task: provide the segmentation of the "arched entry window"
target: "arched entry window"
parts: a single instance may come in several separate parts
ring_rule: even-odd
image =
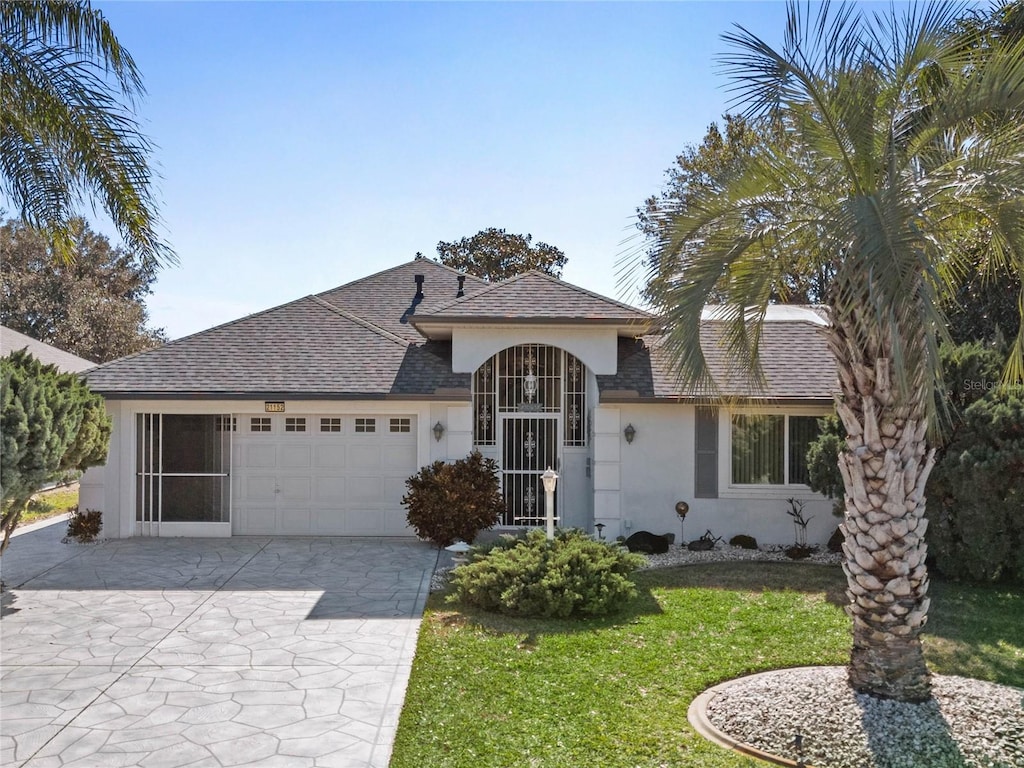
[[[506,525],[538,525],[544,520],[543,493],[540,487],[540,474],[549,466],[560,470],[563,447],[584,447],[587,439],[586,368],[576,357],[559,348],[536,344],[524,344],[502,350],[479,367],[473,377],[474,443],[478,446],[495,446],[502,473],[502,484],[508,511],[502,523]]]
[[[585,446],[587,433],[586,386],[586,368],[578,358],[559,348],[536,344],[525,344],[508,348],[496,354],[477,369],[473,377],[474,443],[478,445],[495,445],[497,421],[500,414],[534,412],[561,414],[563,443],[567,446]]]

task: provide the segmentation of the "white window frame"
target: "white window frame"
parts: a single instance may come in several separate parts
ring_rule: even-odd
[[[740,407],[719,409],[719,498],[772,498],[785,499],[791,497],[796,493],[804,494],[813,493],[807,485],[799,483],[771,484],[737,484],[732,482],[732,424],[734,416],[784,416],[784,469],[788,481],[789,463],[789,445],[790,441],[789,416],[807,416],[820,418],[832,414],[835,410],[830,407],[804,406],[780,406],[774,407]]]

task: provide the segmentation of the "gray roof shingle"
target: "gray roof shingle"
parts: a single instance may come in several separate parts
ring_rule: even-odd
[[[412,319],[412,323],[475,321],[483,320],[515,323],[545,321],[599,322],[612,324],[649,323],[654,319],[649,313],[562,281],[543,272],[533,270],[491,285],[418,314]]]
[[[409,341],[418,342],[423,338],[409,321],[457,298],[459,272],[427,258],[418,258],[398,266],[318,294],[320,298],[345,309]],[[485,280],[466,274],[463,287],[467,293],[489,286]],[[415,277],[419,274],[424,276],[423,296],[417,301]]]
[[[710,372],[723,396],[788,400],[831,400],[839,388],[835,363],[819,326],[799,321],[766,322],[763,327],[760,354],[766,385],[762,391],[753,389],[745,377],[730,364],[730,357],[724,344],[723,324],[714,321],[701,323],[701,343]],[[714,394],[707,391],[687,391],[678,380],[664,336],[645,336],[637,339],[620,339],[617,374],[597,376],[602,399],[635,396],[644,399],[704,398]]]
[[[317,297],[307,297],[101,366],[86,374],[91,388],[108,396],[135,397],[216,397],[309,396],[319,398],[377,398],[391,395],[412,396],[432,395],[437,387],[468,388],[469,375],[451,373],[449,345],[438,343],[414,345]]]

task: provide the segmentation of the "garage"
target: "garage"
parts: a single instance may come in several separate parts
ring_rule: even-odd
[[[405,492],[405,480],[418,470],[415,415],[270,414],[234,417],[232,534],[254,535],[414,536],[407,524],[401,500]]]

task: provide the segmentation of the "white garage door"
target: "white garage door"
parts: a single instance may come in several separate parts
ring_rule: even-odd
[[[399,536],[414,535],[406,523],[405,510],[401,504],[407,478],[417,471],[416,424],[415,416],[367,415],[353,416],[269,415],[237,417],[234,457],[232,519],[232,532],[245,535],[306,535]]]

